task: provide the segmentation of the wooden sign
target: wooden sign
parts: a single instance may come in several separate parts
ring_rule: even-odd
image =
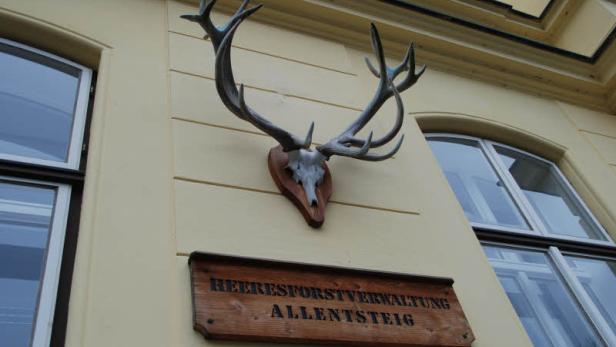
[[[474,337],[452,287],[453,279],[365,271],[234,257],[201,253],[192,253],[189,260],[192,286],[194,329],[211,339],[272,342],[378,346],[470,346]]]

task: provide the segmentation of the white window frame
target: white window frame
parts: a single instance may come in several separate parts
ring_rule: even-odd
[[[55,161],[16,155],[12,154],[0,153],[0,159],[26,163],[60,168],[77,170],[79,167],[85,128],[89,97],[90,88],[92,77],[92,70],[86,67],[50,53],[19,43],[6,39],[0,38],[0,44],[11,46],[34,53],[70,66],[79,69],[80,73],[76,101],[74,110],[73,121],[67,156],[67,161]],[[25,59],[27,58],[19,57]]]
[[[488,140],[481,140],[488,144],[487,148],[491,156],[497,157],[498,154],[493,146],[497,146],[521,153],[546,164],[552,169],[556,176],[555,178],[560,182],[582,210],[582,212],[597,229],[601,235],[606,239],[604,240],[596,240],[588,238],[570,236],[561,234],[551,233],[549,231],[535,211],[531,204],[523,193],[521,194],[520,199],[522,203],[529,212],[537,226],[539,232],[544,236],[588,243],[615,245],[611,237],[595,217],[576,191],[568,181],[559,168],[554,163],[539,156],[515,148],[507,145]],[[506,185],[517,188],[515,190],[521,192],[517,183],[506,168],[502,166],[502,160],[494,160],[507,179]]]
[[[486,230],[493,230],[530,235],[540,236],[584,243],[602,245],[616,245],[610,236],[603,227],[593,215],[590,210],[570,184],[557,166],[552,162],[538,156],[516,148],[496,142],[466,135],[443,133],[427,133],[423,135],[428,139],[437,137],[446,138],[454,138],[477,141],[489,164],[494,170],[499,179],[503,182],[505,188],[520,211],[524,220],[530,225],[530,230],[519,229],[495,224],[486,224],[468,221],[474,228],[478,228]],[[589,222],[594,224],[599,232],[606,240],[596,240],[588,238],[576,237],[554,233],[550,233],[543,223],[533,207],[508,171],[504,166],[493,146],[494,145],[509,149],[529,156],[547,164],[553,169],[556,174],[558,180],[563,183],[564,187],[589,219]]]
[[[25,179],[7,176],[0,176],[0,181],[17,184],[31,185],[51,189],[55,189],[56,193],[52,214],[47,245],[39,290],[39,295],[36,307],[33,324],[32,347],[42,347],[49,346],[51,338],[52,329],[59,279],[68,215],[70,201],[71,189],[70,185],[45,181]]]
[[[534,154],[501,143],[472,136],[447,133],[425,133],[424,135],[427,140],[431,138],[449,138],[476,141],[484,154],[489,165],[501,181],[512,200],[532,230],[518,229],[495,224],[485,224],[468,221],[473,228],[492,232],[496,234],[502,233],[517,234],[521,236],[533,236],[551,240],[571,242],[581,245],[590,245],[614,247],[616,244],[607,232],[594,216],[590,210],[556,165],[552,162]],[[606,240],[601,240],[550,233],[500,158],[494,146],[505,148],[531,157],[549,165],[559,181],[567,191],[585,216],[596,228]],[[521,244],[480,240],[481,244],[514,249],[540,251],[547,255],[554,266],[555,275],[560,278],[562,282],[571,293],[574,300],[604,343],[609,346],[616,346],[616,335],[588,295],[574,272],[569,266],[564,255],[568,255],[616,262],[616,258],[570,251],[561,251],[557,246],[552,246],[540,248]]]
[[[596,327],[608,345],[609,346],[616,346],[616,333],[612,331],[609,325],[595,305],[575,274],[568,264],[562,252],[556,247],[553,246],[549,248],[548,252],[563,278],[582,307],[587,313],[591,321]],[[580,257],[610,261],[616,261],[615,259],[604,257],[595,256],[573,252],[564,252],[564,254]]]
[[[548,260],[552,262],[554,269],[553,275],[557,277],[564,286],[565,290],[569,291],[573,300],[573,304],[578,306],[580,310],[602,342],[609,346],[616,346],[616,336],[586,293],[584,289],[567,264],[566,260],[558,248],[552,246],[547,249],[499,242],[487,241],[481,241],[482,245],[513,249],[514,250],[541,252],[547,256]],[[614,261],[614,259],[603,257],[592,257],[585,254],[581,254],[566,252],[567,254]],[[531,307],[539,317],[544,317],[545,313],[536,312],[536,304]],[[540,320],[539,323],[543,326],[549,324]],[[547,337],[552,340],[551,336]]]

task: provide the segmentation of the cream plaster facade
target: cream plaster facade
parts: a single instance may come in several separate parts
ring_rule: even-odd
[[[71,298],[66,345],[72,347],[127,346],[253,346],[247,343],[220,343],[208,341],[192,329],[187,257],[192,250],[406,273],[450,277],[476,337],[475,347],[532,346],[423,136],[421,131],[447,131],[483,136],[540,154],[556,162],[612,237],[616,239],[616,117],[611,107],[576,99],[574,105],[536,90],[534,82],[513,84],[481,78],[482,70],[447,68],[445,59],[431,59],[438,51],[418,49],[419,59],[430,67],[418,83],[402,95],[407,113],[404,125],[405,143],[395,158],[378,164],[336,157],[330,162],[335,188],[322,230],[310,229],[293,206],[278,192],[267,170],[266,153],[276,142],[229,113],[220,102],[213,83],[213,50],[197,26],[180,19],[178,15],[196,12],[196,4],[168,0],[46,1],[0,0],[0,36],[52,51],[98,71],[92,118],[85,191]],[[315,35],[313,26],[302,32],[275,25],[264,8],[266,22],[248,21],[239,29],[233,50],[236,79],[247,85],[247,102],[293,133],[302,134],[313,119],[317,123],[314,141],[321,144],[348,124],[371,97],[376,82],[362,63],[368,50],[345,35],[334,41],[326,32],[338,30],[330,23],[322,23],[323,35]],[[373,122],[376,133],[385,131],[394,119],[394,105],[388,104]],[[386,50],[393,62],[402,57],[396,45],[386,41]],[[289,1],[284,6],[318,6],[321,0]],[[369,42],[368,27],[360,14],[355,21],[366,29],[357,39]],[[483,52],[495,65],[508,64],[500,54]],[[235,7],[237,2],[223,0],[222,10]],[[384,24],[383,36],[387,41],[392,25]],[[530,66],[537,63],[520,56],[520,64]],[[613,84],[605,82],[607,94],[613,92]],[[225,14],[217,11],[215,19],[224,20]],[[470,43],[457,42],[463,51]],[[444,56],[450,47],[441,42]],[[408,37],[428,35],[421,31]],[[547,70],[567,69],[557,65]],[[350,10],[344,20],[355,16]]]

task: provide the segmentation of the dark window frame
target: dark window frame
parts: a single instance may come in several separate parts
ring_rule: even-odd
[[[60,347],[65,345],[70,297],[75,263],[85,179],[85,173],[87,162],[88,145],[90,137],[90,126],[92,117],[94,101],[94,94],[97,77],[97,72],[92,69],[88,69],[90,76],[87,90],[80,90],[80,93],[87,93],[87,106],[83,123],[78,161],[78,167],[74,168],[67,167],[51,166],[35,163],[5,159],[0,159],[0,175],[19,180],[32,180],[54,184],[62,184],[70,186],[71,191],[68,203],[68,211],[57,287],[50,340],[50,347]],[[36,48],[10,40],[2,39],[0,44],[9,45],[14,44],[20,49],[30,50],[33,55],[43,55],[50,59],[60,58],[59,63],[71,62],[70,60]]]

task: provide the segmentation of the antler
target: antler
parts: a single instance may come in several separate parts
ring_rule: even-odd
[[[238,90],[235,81],[231,64],[231,53],[232,41],[236,30],[243,21],[263,6],[259,5],[247,9],[250,0],[245,0],[236,12],[224,26],[216,27],[211,20],[211,12],[217,0],[201,0],[199,15],[183,15],[182,18],[199,23],[211,40],[216,54],[215,69],[215,78],[217,91],[222,101],[229,110],[241,119],[246,120],[279,142],[285,152],[311,147],[314,122],[312,123],[304,140],[298,138],[286,131],[278,127],[260,115],[246,104],[244,96],[244,88],[243,83]]]
[[[380,80],[373,98],[356,120],[340,134],[323,145],[317,146],[316,150],[326,158],[337,155],[372,161],[378,161],[388,159],[398,151],[405,136],[402,136],[394,148],[387,153],[381,155],[368,153],[370,149],[380,147],[394,139],[401,129],[404,116],[404,109],[399,93],[411,87],[425,71],[425,65],[416,74],[414,48],[411,43],[403,61],[392,69],[386,65],[381,39],[375,25],[371,24],[372,46],[379,64],[378,71],[366,57],[368,69]],[[262,7],[262,4],[248,9],[250,0],[245,0],[232,17],[222,26],[216,27],[211,20],[211,12],[217,0],[201,0],[199,14],[180,16],[183,18],[200,24],[212,42],[216,55],[215,72],[216,87],[221,100],[230,111],[240,118],[249,122],[278,141],[286,152],[301,149],[307,149],[311,146],[314,123],[312,123],[304,140],[298,138],[270,122],[247,105],[245,101],[243,84],[237,89],[231,65],[231,53],[232,41],[236,30],[243,21]],[[372,131],[365,140],[354,136],[368,123],[381,107],[391,96],[395,97],[397,108],[396,121],[392,129],[381,138],[374,140]],[[409,71],[404,79],[396,84],[395,80],[403,71]]]
[[[414,44],[410,45],[404,59],[398,66],[391,68],[386,65],[381,39],[375,25],[371,23],[371,30],[372,46],[379,64],[379,71],[375,68],[366,56],[365,60],[370,71],[380,80],[374,96],[366,108],[350,126],[337,136],[326,143],[315,148],[328,158],[334,155],[340,155],[368,161],[378,161],[388,159],[398,151],[404,138],[404,134],[389,153],[380,155],[368,153],[371,148],[379,147],[391,141],[401,129],[404,115],[404,108],[399,93],[411,87],[425,71],[425,66],[421,67],[416,74],[415,65]],[[397,117],[393,128],[381,138],[372,141],[373,133],[372,131],[365,140],[354,137],[372,118],[380,108],[393,94],[395,98],[397,107]],[[405,78],[398,84],[393,83],[396,77],[405,71],[409,71]]]

